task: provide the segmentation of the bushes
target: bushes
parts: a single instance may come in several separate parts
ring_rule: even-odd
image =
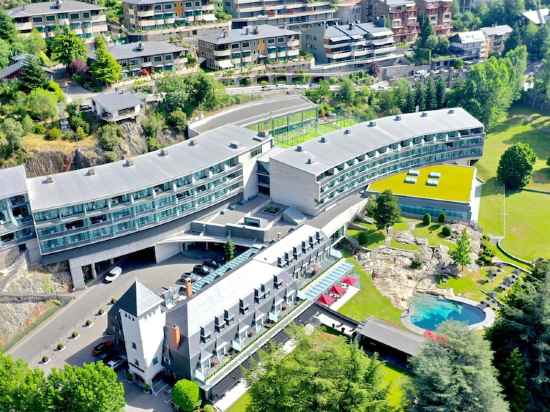
[[[369,239],[368,233],[364,231],[361,231],[358,235],[357,239],[358,241],[361,246],[365,246],[368,245]]]
[[[492,264],[492,259],[495,255],[496,251],[495,246],[490,240],[487,236],[483,236],[481,240],[481,247],[479,256],[477,262],[479,265],[486,266]]]
[[[63,135],[62,131],[59,128],[55,127],[48,130],[45,137],[47,141],[48,140],[56,140],[60,139]]]
[[[429,214],[424,214],[422,221],[424,226],[429,226],[431,223],[431,215]]]
[[[445,223],[446,219],[446,215],[444,213],[440,213],[438,217],[438,223],[443,224]]]
[[[444,226],[441,231],[442,236],[447,237],[449,237],[451,234],[451,230],[448,226]]]
[[[162,132],[165,127],[165,121],[163,117],[160,113],[153,113],[148,116],[142,121],[142,126],[146,137],[155,139],[155,141]]]
[[[178,109],[170,113],[168,121],[170,125],[174,127],[178,132],[183,133],[186,131],[187,127],[187,117],[186,113],[181,110]]]
[[[172,399],[174,403],[179,410],[183,412],[191,412],[198,408],[201,404],[200,391],[199,387],[196,383],[186,379],[180,379],[174,386],[172,392]]]
[[[109,152],[114,152],[117,147],[118,147],[122,140],[122,133],[119,126],[115,124],[109,124],[101,127],[98,132],[98,141],[100,146],[104,151]]]

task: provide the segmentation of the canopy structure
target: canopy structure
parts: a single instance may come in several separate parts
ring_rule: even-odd
[[[354,286],[357,285],[358,281],[357,277],[351,276],[346,276],[342,279],[342,283],[344,283],[350,286]]]
[[[331,292],[336,294],[340,296],[341,296],[345,293],[345,289],[339,285],[336,284],[332,286],[330,290]]]
[[[326,305],[330,305],[335,302],[335,300],[334,298],[330,296],[325,294],[321,294],[318,300],[319,303]]]

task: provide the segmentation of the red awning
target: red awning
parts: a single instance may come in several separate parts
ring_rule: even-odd
[[[345,293],[345,289],[339,285],[336,285],[336,284],[332,286],[330,290],[331,292],[341,296]]]
[[[319,303],[327,305],[330,305],[335,302],[335,299],[329,295],[321,294],[318,300]]]
[[[344,283],[351,286],[355,286],[358,282],[358,279],[355,277],[351,276],[347,276],[342,279],[342,283]]]

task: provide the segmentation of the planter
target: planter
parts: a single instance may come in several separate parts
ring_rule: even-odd
[[[104,315],[105,312],[104,309],[99,309],[96,315],[96,316],[100,316]]]
[[[88,320],[84,323],[84,327],[88,328],[92,326],[93,324],[94,323],[90,320]]]
[[[65,345],[61,343],[58,343],[56,346],[55,350],[58,352],[60,352],[64,350],[65,349]]]
[[[49,357],[45,356],[43,356],[40,361],[39,363],[43,365],[45,365],[49,363],[50,361]]]
[[[70,335],[69,339],[74,340],[75,340],[79,337],[79,333],[75,331]]]

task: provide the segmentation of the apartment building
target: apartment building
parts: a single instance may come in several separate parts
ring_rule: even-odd
[[[450,35],[452,28],[452,0],[416,0],[417,10],[419,14],[426,14],[433,29],[435,34],[446,37]]]
[[[109,51],[122,67],[122,75],[123,79],[141,76],[148,76],[155,73],[170,72],[178,71],[184,69],[187,60],[185,56],[185,49],[164,41],[144,41],[124,44],[110,44],[108,47]],[[90,60],[95,60],[95,54],[93,50],[88,55]]]
[[[484,27],[480,29],[483,33],[485,35],[487,44],[488,54],[494,54],[499,55],[504,52],[506,42],[514,30],[508,25],[500,25],[498,26]]]
[[[0,250],[19,245],[23,245],[34,237],[34,230],[32,217],[28,201],[26,182],[26,175],[24,165],[2,170],[2,184],[0,184]]]
[[[363,5],[361,0],[344,0],[333,3],[333,7],[335,8],[335,16],[337,20],[340,24],[362,22]]]
[[[283,29],[269,25],[261,25],[259,26],[247,26],[239,29],[211,31],[198,37],[198,56],[205,59],[205,65],[209,68],[217,70],[250,65],[282,63],[298,59],[300,50],[300,32]]]
[[[450,44],[450,50],[454,53],[466,60],[482,60],[487,58],[489,53],[488,48],[487,39],[482,30],[476,30],[478,31],[461,32],[454,35],[449,38]]]
[[[315,57],[317,64],[327,64],[349,66],[355,67],[395,60],[395,53],[396,49],[392,30],[382,27],[377,27],[371,23],[351,23],[342,25],[313,27],[303,32],[303,46],[305,50],[312,53]]]
[[[17,31],[23,34],[29,33],[34,29],[42,33],[45,38],[54,36],[57,29],[63,26],[69,26],[71,30],[75,32],[87,42],[92,42],[95,36],[108,34],[108,29],[103,7],[93,4],[71,0],[58,0],[51,2],[43,2],[26,4],[7,11],[8,15],[13,18]]]
[[[107,122],[118,122],[123,120],[134,119],[142,113],[145,105],[145,99],[144,97],[131,92],[119,91],[111,92],[100,93],[92,97],[92,107],[98,118]]]
[[[317,139],[306,142],[294,148],[273,155],[270,159],[270,195],[274,202],[294,206],[307,215],[317,215],[344,197],[363,188],[369,183],[377,178],[403,170],[434,163],[464,163],[481,158],[484,139],[484,125],[460,107],[420,113],[412,113],[383,118],[358,124],[342,131],[337,131]]]
[[[418,35],[417,9],[414,1],[410,0],[373,0],[369,20],[375,21],[378,25],[382,25],[391,28],[394,34],[395,41],[398,43],[410,43],[415,41]]]
[[[254,0],[225,0],[223,4],[225,9],[233,16],[232,23],[232,28],[240,28],[249,25],[261,25],[266,24],[300,31],[313,25],[326,24],[335,24],[338,19],[334,16],[335,10],[330,1],[320,0],[294,0],[290,1],[282,0],[272,0],[268,1]]]
[[[310,225],[303,225],[273,244],[263,249],[251,248],[206,277],[195,282],[189,279],[181,289],[168,294],[163,299],[138,283],[133,285],[110,310],[108,316],[108,332],[114,336],[116,345],[127,355],[130,370],[138,379],[150,384],[153,376],[164,369],[178,378],[185,378],[197,381],[210,399],[215,396],[215,385],[231,372],[231,362],[237,362],[232,368],[238,368],[241,363],[237,359],[270,332],[275,332],[284,319],[293,318],[293,313],[300,310],[299,289],[329,265],[335,261],[330,252],[331,240],[320,230]]]

